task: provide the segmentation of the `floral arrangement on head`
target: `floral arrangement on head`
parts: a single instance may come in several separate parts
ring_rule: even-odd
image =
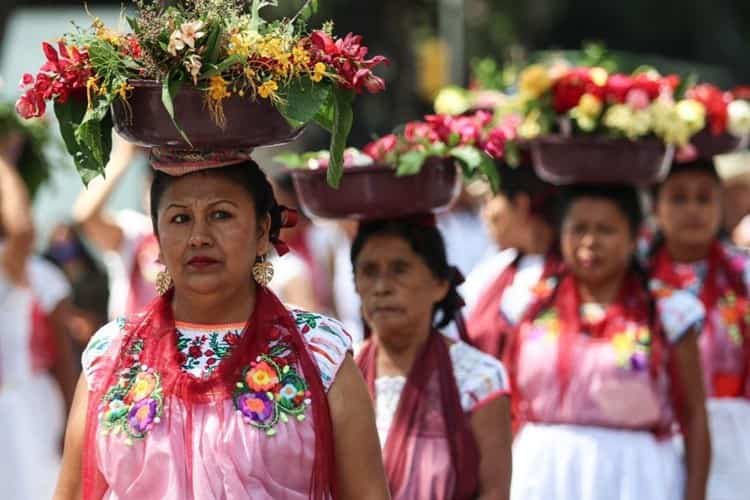
[[[25,74],[22,81],[25,93],[17,102],[16,110],[23,118],[44,116],[47,102],[53,102],[67,147],[86,182],[103,171],[111,148],[111,124],[110,105],[116,100],[127,101],[133,80],[146,79],[162,82],[162,98],[165,108],[174,119],[174,99],[183,85],[191,85],[205,92],[207,106],[216,125],[223,126],[222,101],[232,95],[269,100],[291,124],[299,125],[314,121],[331,132],[332,174],[336,184],[352,120],[352,99],[361,92],[378,93],[386,87],[384,81],[373,74],[373,68],[388,61],[382,56],[368,57],[368,48],[362,44],[362,37],[351,33],[342,38],[334,37],[331,22],[311,31],[306,25],[317,4],[317,0],[306,0],[297,14],[290,18],[272,22],[266,21],[259,13],[264,7],[277,6],[277,0],[180,0],[169,6],[155,0],[135,0],[136,16],[127,18],[132,33],[118,34],[96,19],[90,27],[64,35],[57,45],[42,44],[47,61],[36,76]]]
[[[457,116],[442,114],[425,116],[423,121],[408,122],[396,132],[381,137],[364,146],[361,150],[350,148],[345,155],[345,166],[350,167],[365,166],[375,164],[391,166],[397,176],[417,175],[430,158],[452,158],[460,165],[465,179],[470,180],[480,177],[488,181],[494,192],[498,189],[500,180],[494,160],[514,162],[517,152],[514,146],[520,121],[517,117],[509,115],[497,121],[491,112],[481,110]],[[327,151],[302,154],[283,154],[276,160],[290,168],[309,169],[327,168],[330,155]]]

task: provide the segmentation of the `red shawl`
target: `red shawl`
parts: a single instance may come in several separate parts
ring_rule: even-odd
[[[290,314],[269,289],[257,287],[255,308],[244,329],[239,343],[232,352],[210,376],[202,379],[194,377],[182,370],[175,337],[175,325],[171,306],[172,292],[156,299],[143,314],[125,326],[121,346],[103,385],[90,395],[87,415],[83,464],[83,500],[98,500],[106,493],[107,485],[97,466],[96,444],[98,424],[98,407],[107,390],[114,384],[123,366],[128,365],[132,345],[142,341],[139,362],[156,370],[160,374],[165,401],[172,397],[179,398],[186,407],[188,418],[185,431],[185,441],[189,465],[192,457],[192,406],[231,399],[236,382],[240,379],[242,369],[260,354],[266,351],[269,342],[282,336],[291,344],[303,371],[311,394],[313,419],[316,438],[314,464],[312,472],[310,498],[325,499],[330,492],[335,497],[335,462],[331,418],[326,394],[316,366]]]
[[[453,375],[452,364],[448,347],[440,332],[433,332],[429,337],[422,351],[411,369],[399,401],[391,429],[385,444],[384,452],[386,473],[391,491],[396,493],[409,479],[406,475],[406,464],[414,462],[406,454],[408,440],[417,434],[419,425],[424,419],[427,408],[426,386],[433,376],[439,377],[441,405],[451,452],[451,459],[456,475],[456,485],[453,498],[457,500],[468,500],[476,497],[478,489],[479,454],[474,436],[460,402],[460,397],[456,381]],[[364,375],[371,397],[375,400],[375,381],[377,377],[377,343],[370,340],[363,347],[357,359],[358,366]]]
[[[508,343],[508,338],[515,326],[511,324],[502,312],[500,305],[506,288],[512,284],[516,275],[518,264],[524,255],[519,253],[514,259],[482,294],[467,321],[468,334],[472,345],[485,352],[499,359],[503,358],[505,347]],[[540,281],[544,281],[555,274],[559,267],[559,259],[554,255],[546,255],[544,269]]]
[[[734,293],[737,304],[737,311],[742,311],[737,314],[736,320],[743,336],[747,362],[743,374],[712,374],[713,393],[717,397],[741,397],[745,391],[744,385],[748,379],[748,368],[750,364],[750,334],[745,318],[748,312],[748,291],[742,279],[742,274],[745,270],[732,265],[721,243],[717,240],[711,246],[707,261],[707,272],[700,291],[699,297],[705,308],[707,319],[704,323],[702,332],[711,341],[716,334],[713,322],[709,320],[708,316],[714,309],[724,293],[729,290]],[[662,247],[654,256],[651,263],[653,277],[659,280],[669,287],[675,289],[683,289],[685,284],[675,271],[675,265],[666,247]],[[728,281],[728,290],[721,288],[719,278],[722,274]]]

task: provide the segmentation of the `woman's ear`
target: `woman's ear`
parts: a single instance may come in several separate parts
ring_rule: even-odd
[[[442,279],[440,280],[436,280],[436,286],[433,288],[434,292],[433,301],[436,305],[443,301],[447,296],[451,288],[451,284],[448,280]]]
[[[267,214],[259,220],[257,228],[256,245],[256,255],[260,257],[266,255],[270,250],[270,242],[271,218],[269,214]]]

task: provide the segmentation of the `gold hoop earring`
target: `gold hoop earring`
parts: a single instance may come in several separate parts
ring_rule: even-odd
[[[166,269],[157,274],[155,285],[157,293],[161,296],[165,295],[173,285],[172,277]]]
[[[267,287],[270,283],[274,275],[274,268],[271,262],[266,261],[265,257],[259,257],[258,259],[252,268],[252,275],[257,284],[263,287]]]

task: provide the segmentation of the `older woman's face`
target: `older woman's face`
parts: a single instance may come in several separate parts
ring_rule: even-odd
[[[268,234],[271,220],[267,217],[258,223],[253,201],[249,193],[242,187],[223,177],[209,173],[199,173],[178,178],[166,189],[159,203],[157,224],[162,259],[173,279],[176,290],[184,289],[197,293],[212,293],[223,288],[233,290],[251,282],[251,270],[257,257],[265,254],[269,249]]]
[[[577,278],[586,284],[595,286],[620,277],[627,269],[635,249],[635,241],[628,220],[614,202],[605,199],[593,198],[580,198],[572,203],[563,221],[561,236],[561,248],[565,262]]]
[[[365,243],[355,263],[355,281],[358,294],[360,295],[365,319],[377,334],[382,335],[397,336],[431,324],[434,305],[442,300],[448,292],[448,283],[435,277],[420,255],[414,252],[408,242],[398,236],[382,235],[374,235]]]

